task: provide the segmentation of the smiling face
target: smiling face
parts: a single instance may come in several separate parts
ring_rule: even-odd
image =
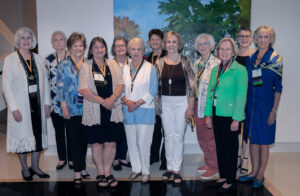
[[[22,50],[30,50],[32,46],[32,38],[29,32],[24,32],[24,34],[20,37],[19,44],[19,48]]]
[[[52,41],[52,45],[53,47],[56,51],[61,50],[65,50],[66,46],[66,40],[64,36],[60,33],[56,33],[53,37]]]
[[[150,46],[153,50],[158,49],[162,48],[161,47],[161,43],[162,41],[161,39],[158,35],[154,34],[152,35],[151,36],[151,37],[149,41]]]
[[[126,56],[127,48],[126,43],[122,40],[116,40],[115,43],[115,50],[116,56]]]
[[[205,37],[201,37],[197,42],[197,50],[200,54],[201,56],[205,56],[209,54],[210,52],[210,44],[207,38]]]
[[[142,43],[136,42],[132,42],[130,45],[130,47],[129,52],[133,62],[138,62],[142,60],[143,59],[143,55],[144,51],[143,52],[143,47]]]
[[[91,54],[92,53],[94,58],[99,59],[103,59],[105,56],[107,52],[106,53],[106,48],[104,44],[98,41],[96,41],[92,48]]]
[[[222,62],[226,62],[231,59],[234,55],[232,44],[231,45],[230,41],[224,41],[219,47],[219,57]]]
[[[264,49],[268,49],[271,43],[271,36],[269,32],[267,30],[261,29],[258,33],[256,41],[257,41],[257,45],[258,49],[262,50]]]
[[[252,42],[252,38],[251,33],[250,31],[242,30],[241,30],[238,35],[238,38],[237,39],[239,44],[241,48],[246,48],[250,46]]]
[[[72,56],[77,58],[81,58],[82,57],[84,53],[84,49],[85,49],[83,44],[82,41],[78,41],[80,40],[76,41],[75,41],[73,45],[71,47],[70,51],[69,51]]]
[[[167,37],[166,44],[166,49],[168,52],[168,54],[171,54],[178,53],[179,49],[179,44],[178,39],[175,35],[171,35]]]

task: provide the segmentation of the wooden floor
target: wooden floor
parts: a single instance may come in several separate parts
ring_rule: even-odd
[[[300,181],[298,176],[300,175],[300,153],[296,152],[275,152],[270,154],[269,163],[266,170],[265,181],[264,185],[266,189],[260,192],[256,192],[254,195],[263,195],[271,193],[272,195],[281,196],[299,196],[298,186],[300,188]],[[16,155],[6,153],[5,136],[4,132],[0,132],[0,196],[4,196],[3,191],[4,190],[9,187],[18,187],[18,184],[31,184],[29,183],[19,183],[23,182],[20,171],[20,165]],[[34,177],[34,181],[30,186],[54,187],[58,186],[57,182],[63,182],[64,186],[68,187],[73,179],[73,175],[72,171],[66,167],[60,171],[56,171],[55,167],[57,163],[57,156],[47,156],[42,154],[40,162],[41,168],[51,176],[49,180],[44,180]],[[198,184],[204,187],[206,182],[202,180],[196,170],[198,167],[204,164],[202,155],[196,154],[189,154],[184,156],[184,159],[181,170],[183,178],[185,181],[182,186],[186,187],[186,184]],[[159,164],[155,163],[150,167],[151,179],[150,187],[163,186],[163,189],[167,189],[168,185],[162,185],[161,178],[163,171],[159,171]],[[123,170],[118,172],[113,171],[113,173],[118,180],[123,182],[122,189],[130,183],[130,187],[134,185],[127,180],[131,170],[123,167]],[[93,179],[86,185],[91,186],[96,186],[94,181],[96,174],[96,169],[89,155],[87,158],[87,169]],[[246,187],[245,190],[249,190],[249,195],[253,195],[252,191],[251,186],[239,185],[239,187]],[[46,184],[37,184],[34,182],[45,182]],[[130,189],[125,193],[130,195]],[[30,157],[28,157],[28,162],[30,166]],[[188,192],[178,195],[186,195],[189,191]],[[237,194],[241,196],[245,194]],[[104,192],[102,195],[107,195]],[[17,183],[10,183],[12,182],[19,182]],[[135,185],[139,186],[145,187],[141,185]],[[147,195],[153,195],[152,193]]]

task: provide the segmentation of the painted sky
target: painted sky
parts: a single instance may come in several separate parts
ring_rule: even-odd
[[[136,24],[138,24],[141,32],[141,38],[145,40],[145,41],[148,40],[148,32],[153,28],[162,28],[162,27],[167,25],[167,24],[163,22],[166,17],[166,16],[159,15],[158,2],[157,0],[114,0],[114,16],[120,16],[121,18],[125,16],[129,17],[129,19],[135,21]]]

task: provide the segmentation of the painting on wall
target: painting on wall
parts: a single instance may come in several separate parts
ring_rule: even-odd
[[[183,54],[192,58],[196,58],[197,53],[195,52],[194,45],[194,41],[198,34],[203,33],[203,32],[212,34],[217,41],[226,36],[236,37],[237,32],[240,27],[250,27],[251,9],[251,0],[125,0],[114,0],[114,32],[115,36],[120,35],[124,36],[128,39],[135,37],[141,37],[146,42],[146,53],[151,51],[151,50],[147,43],[148,39],[148,32],[153,28],[159,28],[165,33],[171,30],[178,32],[181,36],[184,42]]]

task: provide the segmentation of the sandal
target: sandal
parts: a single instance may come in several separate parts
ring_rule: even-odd
[[[81,185],[83,183],[82,178],[76,178],[73,180],[75,185]]]
[[[173,182],[176,184],[180,184],[182,182],[182,178],[180,174],[176,173],[174,173],[174,178]],[[178,180],[180,181],[177,181]]]
[[[87,173],[85,174],[81,174],[82,178],[85,179],[91,179],[91,176]]]
[[[248,158],[245,158],[243,157],[240,169],[240,173],[243,174],[247,174],[248,172],[248,168],[243,167],[244,160],[247,160],[248,162]],[[248,163],[247,164],[248,166]]]
[[[114,188],[119,184],[117,183],[114,185],[112,184],[118,181],[115,179],[115,178],[112,174],[106,177],[108,184],[108,185],[110,188]]]
[[[173,172],[171,171],[167,171],[163,173],[162,177],[163,181],[166,181],[164,182],[168,181],[173,174]]]
[[[104,188],[108,186],[107,180],[105,176],[106,175],[98,175],[96,178],[98,188],[99,187]],[[102,182],[102,186],[101,184]]]

